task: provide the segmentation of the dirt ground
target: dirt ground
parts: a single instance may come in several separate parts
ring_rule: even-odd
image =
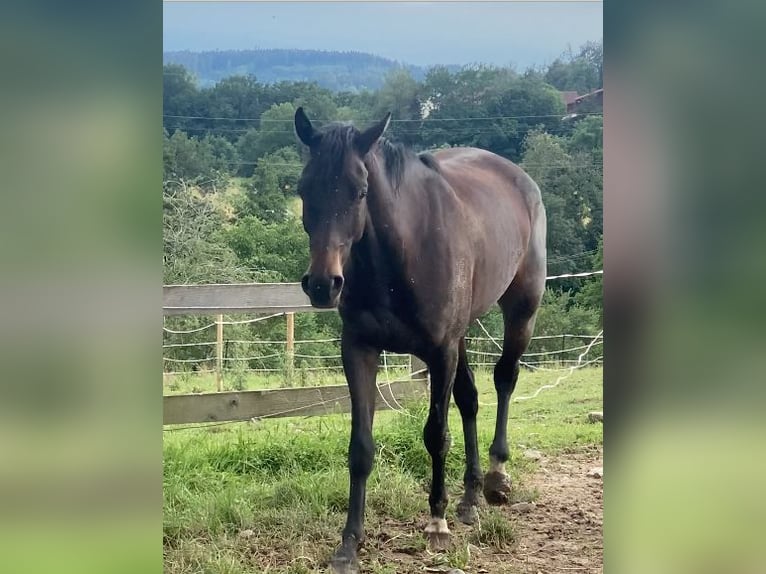
[[[565,572],[601,573],[603,568],[603,548],[602,533],[603,511],[603,483],[601,477],[589,476],[592,469],[603,467],[602,454],[598,452],[566,456],[551,460],[542,460],[533,484],[540,493],[534,509],[527,514],[519,516],[520,534],[518,545],[511,553],[513,562],[520,572],[531,574]]]
[[[500,507],[501,511],[515,527],[514,542],[502,551],[485,544],[476,543],[471,533],[476,526],[465,526],[449,519],[449,525],[455,538],[471,541],[466,544],[469,556],[463,556],[466,565],[453,563],[462,556],[438,554],[416,548],[408,548],[407,539],[420,535],[421,524],[391,522],[381,526],[375,537],[368,539],[368,550],[361,553],[362,572],[367,571],[365,564],[371,561],[399,573],[448,572],[458,564],[466,574],[478,573],[545,574],[577,572],[588,574],[601,574],[603,570],[602,522],[603,518],[603,483],[601,477],[589,475],[593,469],[603,467],[601,448],[549,458],[540,458],[536,474],[521,486],[525,489],[536,489],[538,493],[533,507],[522,512],[510,507]]]

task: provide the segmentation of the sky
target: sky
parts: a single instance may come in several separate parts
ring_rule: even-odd
[[[278,48],[361,51],[416,65],[484,63],[498,65],[514,65],[519,69],[549,63],[570,46],[575,50],[585,42],[602,39],[602,2],[269,2],[167,2],[163,3],[163,25],[164,51]]]

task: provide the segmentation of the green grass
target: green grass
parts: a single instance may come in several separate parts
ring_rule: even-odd
[[[310,371],[303,371],[296,369],[293,379],[289,384],[285,383],[285,373],[259,373],[231,370],[224,372],[223,383],[223,391],[270,389],[287,387],[304,387],[334,385],[345,385],[346,381],[341,369]],[[200,373],[189,372],[180,374],[166,375],[164,383],[164,395],[195,393],[213,392],[217,390],[215,373]],[[389,377],[391,381],[407,378],[410,370],[400,369],[389,369]],[[381,371],[379,381],[385,382]]]
[[[164,433],[164,515],[165,571],[171,573],[322,572],[327,559],[339,541],[347,504],[348,480],[346,461],[351,416],[341,414],[309,418],[287,418]],[[471,545],[502,551],[516,540],[515,526],[499,509],[481,509],[481,524],[464,531],[455,530],[454,543],[448,552],[435,556],[427,554],[421,531],[428,516],[427,489],[430,478],[430,459],[421,440],[427,407],[414,403],[404,412],[377,412],[374,431],[377,448],[376,464],[368,484],[366,528],[368,539],[362,559],[366,572],[399,572],[388,558],[390,553],[463,568],[470,561]],[[557,388],[544,391],[533,400],[513,403],[509,422],[510,470],[515,485],[514,500],[533,500],[537,494],[524,485],[537,463],[523,457],[523,449],[534,448],[549,456],[602,444],[602,426],[587,422],[587,412],[602,408],[601,368],[577,370]],[[463,440],[459,415],[453,405],[449,415],[453,442],[447,460],[447,483],[450,495],[448,518],[451,529],[454,523],[454,505],[462,492]],[[487,466],[487,450],[492,438],[495,415],[495,394],[489,373],[479,372],[477,376],[481,403],[478,426],[483,468]],[[541,385],[555,382],[557,372],[524,372],[514,396],[528,395]]]

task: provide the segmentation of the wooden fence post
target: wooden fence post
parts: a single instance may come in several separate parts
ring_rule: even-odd
[[[287,379],[288,385],[292,385],[294,373],[294,313],[289,311],[286,315],[286,367]]]
[[[218,314],[216,322],[217,331],[216,354],[216,380],[218,393],[223,391],[223,353],[224,349],[223,334],[223,314]]]

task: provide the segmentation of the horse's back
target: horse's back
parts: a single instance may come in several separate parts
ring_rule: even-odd
[[[477,148],[460,147],[440,150],[432,154],[439,166],[439,171],[456,191],[461,198],[466,200],[483,191],[488,191],[499,195],[516,194],[523,197],[530,211],[542,203],[540,190],[531,178],[522,168],[511,161],[494,153]]]
[[[466,226],[475,234],[476,254],[474,273],[474,311],[481,314],[504,293],[512,281],[538,284],[545,275],[545,250],[546,220],[539,187],[523,169],[509,160],[488,151],[475,148],[449,148],[432,154],[439,165],[439,172],[453,190],[466,217],[481,224]]]

